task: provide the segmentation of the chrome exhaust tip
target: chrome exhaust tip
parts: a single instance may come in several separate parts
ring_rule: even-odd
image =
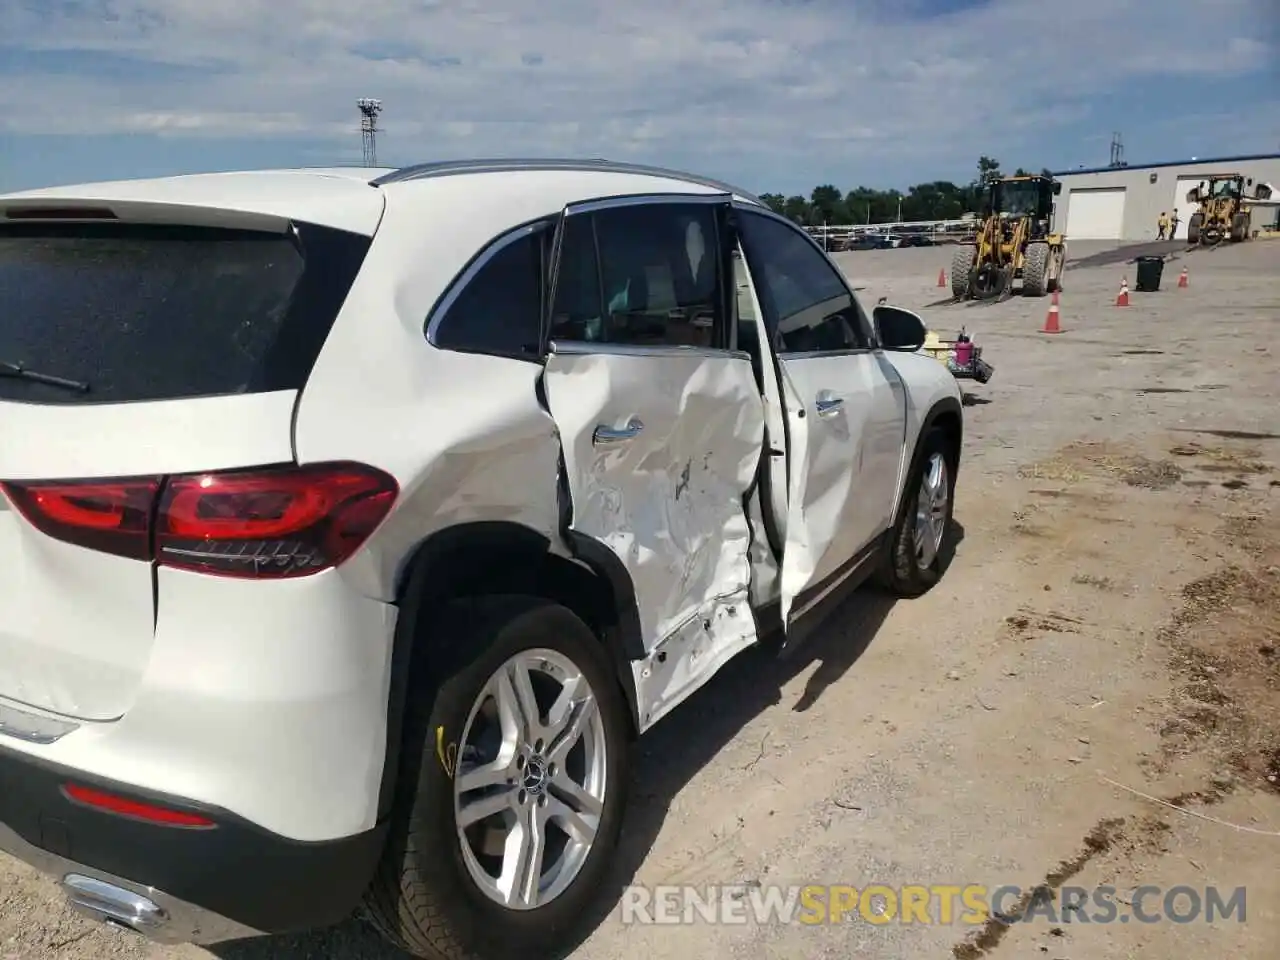
[[[70,906],[78,913],[96,921],[120,928],[125,928],[145,936],[152,936],[168,923],[169,917],[165,910],[145,896],[104,881],[79,874],[67,874],[61,882],[67,894]]]

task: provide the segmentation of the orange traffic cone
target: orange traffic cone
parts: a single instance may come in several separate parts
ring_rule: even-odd
[[[1129,306],[1129,293],[1127,285],[1127,277],[1122,282],[1121,288],[1115,302],[1115,306],[1120,307],[1125,307]]]
[[[947,286],[947,281],[945,269],[940,271],[936,287],[943,288]]]
[[[1189,286],[1188,269],[1184,266],[1181,271],[1177,284],[1178,288],[1185,288]]]
[[[1057,334],[1062,332],[1059,323],[1059,295],[1057,291],[1054,291],[1044,326],[1042,332],[1046,334]]]

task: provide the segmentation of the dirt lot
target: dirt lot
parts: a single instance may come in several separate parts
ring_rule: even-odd
[[[574,956],[594,960],[703,957],[1120,960],[1141,956],[1274,958],[1280,950],[1280,788],[1280,429],[1276,425],[1280,242],[1258,241],[1237,249],[1191,254],[1169,264],[1159,294],[1134,294],[1128,310],[1112,306],[1121,278],[1134,270],[1102,245],[1075,244],[1061,304],[1062,336],[1040,335],[1048,301],[1019,299],[993,306],[932,306],[946,248],[838,255],[871,304],[880,296],[921,311],[943,333],[967,324],[997,369],[991,385],[973,388],[956,518],[964,533],[950,574],[927,598],[893,605],[861,595],[789,662],[747,654],[643,743],[620,878],[646,884],[1009,884],[1050,897],[1061,886],[1115,886],[1122,916],[1137,885],[1247,888],[1247,922],[1063,923],[1008,901],[1028,922],[732,926],[624,927],[606,902],[598,931]],[[0,960],[211,960],[204,949],[156,947],[83,924],[60,908],[53,884],[0,858]],[[355,923],[328,934],[217,947],[220,960],[392,960],[393,955]],[[1190,267],[1190,288],[1175,288],[1183,265]]]

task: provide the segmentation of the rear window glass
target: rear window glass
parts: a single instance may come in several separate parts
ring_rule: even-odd
[[[90,403],[156,400],[301,388],[366,251],[368,239],[321,228],[303,226],[287,235],[205,228],[109,224],[46,224],[0,226],[0,399],[47,403]],[[85,384],[85,392],[13,374],[17,364],[28,372]]]

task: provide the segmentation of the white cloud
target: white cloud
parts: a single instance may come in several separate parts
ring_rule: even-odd
[[[387,0],[0,0],[0,38],[18,38],[29,51],[85,51],[82,73],[34,69],[0,84],[0,128],[19,133],[153,133],[173,137],[260,137],[332,140],[334,157],[359,156],[354,99],[368,95],[384,100],[382,155],[397,160],[464,155],[552,154],[673,159],[717,170],[778,170],[802,163],[827,170],[840,161],[872,182],[896,181],[893,168],[967,170],[976,154],[1014,150],[1032,166],[1038,145],[1057,127],[1095,116],[1100,129],[1111,130],[1127,112],[1115,107],[1131,81],[1267,71],[1277,56],[1267,30],[1270,0],[1080,0],[1059,6],[1036,0],[999,0],[941,17],[926,17],[932,3],[866,0]],[[149,61],[147,70],[119,65],[101,77],[91,72],[98,57]],[[1137,126],[1151,120],[1151,104],[1128,113],[1126,122]]]

